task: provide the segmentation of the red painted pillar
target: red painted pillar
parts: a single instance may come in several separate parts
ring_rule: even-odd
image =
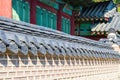
[[[72,11],[72,15],[70,20],[71,22],[70,26],[71,24],[71,33],[70,31],[71,35],[73,35],[75,34],[75,24],[74,20],[75,22],[74,15],[74,11]]]
[[[35,24],[36,24],[36,0],[31,0],[29,1],[30,5],[30,23]]]
[[[3,16],[8,18],[12,18],[12,0],[0,0],[0,16]]]
[[[60,5],[59,4],[59,9],[57,13],[57,30],[62,31],[62,11],[63,7]]]

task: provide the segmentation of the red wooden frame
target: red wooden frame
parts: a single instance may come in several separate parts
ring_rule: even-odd
[[[102,38],[107,38],[107,36],[103,35],[99,35],[95,36],[85,36],[83,37],[87,38],[95,40],[98,40]]]

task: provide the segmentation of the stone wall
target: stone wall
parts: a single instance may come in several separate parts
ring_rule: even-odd
[[[118,70],[119,64],[117,60],[113,60],[105,59],[107,60],[99,59],[89,59],[71,58],[66,58],[64,57],[60,58],[56,56],[56,57],[45,57],[29,55],[26,56],[22,55],[8,55],[7,53],[5,54],[0,54],[0,80],[118,80]]]

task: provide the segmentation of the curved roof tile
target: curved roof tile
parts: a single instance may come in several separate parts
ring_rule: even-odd
[[[3,41],[0,40],[0,53],[5,53],[6,51],[6,46],[3,42]]]
[[[21,41],[20,42],[20,47],[19,45],[20,51],[21,53],[25,55],[29,54],[28,53],[28,48],[25,42]]]
[[[41,54],[45,55],[47,53],[46,48],[42,45],[40,43],[39,48],[39,50]]]
[[[9,42],[9,46],[7,48],[13,53],[17,54],[19,49],[16,43],[15,42],[15,41],[10,40]]]

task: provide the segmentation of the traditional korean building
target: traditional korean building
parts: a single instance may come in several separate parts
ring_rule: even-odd
[[[80,14],[79,18],[75,18],[77,19],[75,23],[74,22],[75,15],[73,11],[73,6],[69,5],[70,4],[74,4],[74,1],[72,0],[66,5],[66,0],[60,1],[62,0],[1,0],[0,6],[5,7],[0,9],[0,15],[6,17],[0,17],[0,80],[119,80],[120,78],[120,40],[120,36],[115,32],[120,30],[114,30],[110,33],[108,29],[116,27],[115,25],[119,25],[119,23],[116,24],[117,20],[119,20],[119,13],[117,13],[115,9],[114,11],[115,5],[113,2],[109,1],[94,4],[89,8],[83,8]],[[101,23],[101,24],[105,22],[105,25],[110,24],[108,25],[113,25],[112,22],[115,24],[111,27],[104,27],[104,30],[107,30],[106,35],[108,34],[108,36],[102,36],[100,41],[91,40],[94,39],[99,40],[93,36],[86,38],[78,36],[73,36],[76,25],[79,25],[81,30],[81,25],[86,26],[85,21],[89,22],[93,22],[93,25]],[[99,30],[97,26],[90,28],[93,35],[98,35],[96,29]],[[80,32],[78,28],[76,28],[76,33]],[[94,6],[96,11],[91,12],[93,9]],[[88,14],[87,11],[94,14],[95,15]],[[100,5],[104,6],[104,10],[100,6]],[[104,32],[99,32],[99,35]],[[112,7],[108,6],[112,4]],[[104,14],[107,17],[103,17]],[[83,21],[80,24],[79,21]],[[91,37],[93,39],[87,39]],[[5,4],[8,3],[8,6]],[[80,1],[78,4],[82,2]],[[86,2],[87,4],[90,2]],[[83,36],[85,35],[80,34]],[[83,5],[85,4],[80,4]]]
[[[11,18],[17,20],[26,22],[39,25],[42,26],[56,30],[62,31],[66,33],[71,34],[73,35],[74,33],[74,26],[75,28],[74,19],[74,15],[72,10],[72,6],[70,6],[70,5],[66,3],[61,0],[2,0],[0,5],[1,5],[1,8],[5,7],[3,8],[5,9],[1,9],[0,14],[0,16],[3,16]],[[4,6],[6,5],[6,2],[8,6]]]
[[[117,13],[117,8],[115,3],[114,5],[114,2],[110,0],[111,1],[108,1],[97,3],[88,7],[83,8],[81,12],[80,10],[80,13],[79,18],[77,15],[77,21],[76,19],[77,24],[76,29],[76,35],[78,35],[93,39],[98,40],[101,38],[106,38],[107,31],[104,31],[104,29],[98,25],[104,26],[105,25],[103,24],[107,24],[111,23],[112,25],[111,20],[113,20],[114,15]],[[109,26],[106,26],[106,28],[104,27],[105,29],[108,28],[109,30]]]

